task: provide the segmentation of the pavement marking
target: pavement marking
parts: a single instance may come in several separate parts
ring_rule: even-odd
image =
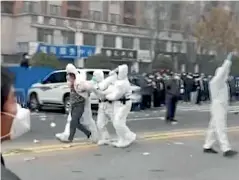
[[[46,145],[35,147],[29,147],[16,149],[10,150],[4,153],[3,152],[3,156],[11,156],[27,154],[32,153],[44,153],[49,152],[64,151],[68,150],[85,149],[89,149],[96,148],[99,146],[95,144],[91,144],[90,142],[75,142],[77,143],[65,144]],[[137,139],[137,141],[149,141],[156,140],[175,139],[179,138],[192,137],[201,136],[205,135],[206,129],[195,129],[191,130],[171,131],[167,131],[159,133],[157,132],[149,134],[139,135]],[[239,132],[239,126],[235,126],[237,127],[232,127],[228,128],[228,132]]]
[[[195,132],[187,132],[180,134],[181,133],[167,134],[169,133],[155,135],[153,136],[148,136],[148,137],[144,139],[147,140],[158,140],[169,139],[173,139],[180,138],[189,137],[204,136],[206,132],[206,130],[199,130]],[[237,133],[239,132],[239,128],[232,128],[230,129],[229,127],[228,132],[233,133]]]
[[[159,116],[155,117],[147,117],[137,118],[139,117],[135,118],[130,118],[126,120],[128,121],[134,121],[147,120],[158,120],[156,119],[162,120],[163,119],[164,121],[164,116]],[[135,115],[135,117],[136,117],[136,116]]]

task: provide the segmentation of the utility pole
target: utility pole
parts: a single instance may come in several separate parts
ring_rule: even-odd
[[[150,48],[150,54],[152,62],[151,63],[150,69],[152,72],[153,67],[153,63],[156,59],[158,55],[160,52],[159,46],[159,42],[158,40],[161,28],[160,25],[161,17],[160,19],[161,8],[162,10],[161,6],[160,1],[154,1],[153,12],[154,13],[153,20],[155,24],[155,28],[152,34],[152,38],[153,42],[151,47]],[[154,54],[153,56],[153,52],[154,50]]]

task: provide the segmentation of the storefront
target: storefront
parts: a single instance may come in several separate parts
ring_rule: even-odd
[[[84,58],[87,58],[95,54],[96,52],[96,48],[95,46],[73,45],[55,45],[42,43],[36,42],[31,42],[30,41],[28,50],[29,49],[28,53],[31,57],[32,56],[36,53],[40,53],[41,52],[47,54],[55,55],[57,58],[57,59],[66,64],[72,62],[70,63],[74,63],[75,60],[80,59],[83,61]]]
[[[138,68],[140,73],[146,72],[150,71],[150,70],[152,59],[154,56],[154,52],[151,52],[153,54],[151,54],[150,55],[150,51],[146,50],[139,50],[138,53]]]
[[[137,68],[135,64],[137,63],[137,50],[124,49],[108,48],[101,48],[101,53],[102,55],[107,57],[110,58],[112,66],[112,68],[116,68],[118,66],[122,64],[127,64],[130,72],[135,71],[137,72]]]

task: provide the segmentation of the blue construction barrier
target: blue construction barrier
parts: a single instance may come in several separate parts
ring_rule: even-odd
[[[22,106],[26,106],[27,104],[27,93],[32,84],[36,83],[43,79],[46,75],[55,70],[51,68],[39,67],[37,67],[25,68],[17,66],[18,67],[8,67],[8,68],[15,76],[15,82],[16,94],[18,103],[22,105]]]

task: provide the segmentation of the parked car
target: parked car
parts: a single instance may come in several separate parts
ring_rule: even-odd
[[[70,103],[70,90],[66,82],[66,71],[64,70],[58,70],[52,72],[48,75],[41,81],[32,85],[30,89],[28,91],[28,103],[30,107],[30,109],[39,109],[39,110],[43,107],[55,107],[62,108],[63,111],[67,113],[69,111]],[[132,99],[133,103],[137,103],[137,104],[141,101],[140,88],[140,87],[133,85],[132,86],[132,92],[133,90]],[[87,80],[91,80],[93,73],[96,69],[78,69],[79,74],[80,73],[84,73],[86,76]],[[94,93],[91,93],[91,101],[92,109],[98,109],[98,100]],[[110,71],[111,70],[105,69],[101,69],[104,73],[105,77],[107,77]]]

